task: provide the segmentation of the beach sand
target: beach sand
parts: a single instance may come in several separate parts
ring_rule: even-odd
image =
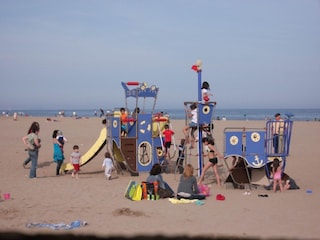
[[[78,144],[83,155],[97,139],[103,126],[100,118],[88,118],[76,119],[67,117],[49,121],[40,117],[18,117],[17,121],[9,117],[0,117],[1,132],[0,159],[0,189],[1,193],[0,210],[0,232],[3,234],[11,232],[29,235],[40,234],[71,234],[80,236],[89,235],[100,237],[123,236],[127,237],[160,235],[171,237],[176,236],[229,237],[265,239],[277,238],[290,239],[320,239],[319,190],[320,122],[294,122],[290,151],[285,172],[296,181],[301,189],[274,193],[261,187],[252,190],[250,195],[243,195],[244,189],[234,189],[225,183],[218,189],[212,171],[209,170],[204,183],[209,184],[211,188],[211,195],[204,201],[204,205],[197,205],[193,203],[173,204],[167,198],[156,201],[143,200],[138,202],[130,201],[123,196],[129,180],[144,181],[149,173],[141,173],[137,176],[132,176],[127,172],[120,174],[114,173],[115,180],[107,181],[101,168],[105,148],[91,161],[81,168],[80,179],[73,179],[70,174],[55,176],[55,164],[52,159],[52,130],[61,129],[68,141],[65,145],[65,155],[68,162],[73,144]],[[29,179],[29,166],[25,170],[22,165],[27,156],[21,139],[33,121],[39,121],[41,130],[39,135],[42,141],[40,152],[36,179]],[[228,121],[215,121],[214,135],[218,149],[223,152],[224,131],[225,127],[265,127],[265,121]],[[27,228],[26,223],[69,223],[76,220],[86,221],[88,225],[80,228],[69,230],[53,230],[49,228]],[[173,120],[172,124],[177,144],[182,137],[183,120]],[[164,173],[163,177],[173,189],[177,190],[179,174]],[[217,201],[215,196],[220,193],[226,197],[225,201]],[[226,174],[224,167],[220,167],[222,180],[225,180]],[[3,200],[3,193],[11,193],[11,199]],[[193,156],[190,161],[196,168],[197,162]],[[259,194],[268,194],[269,197],[258,197]],[[174,164],[176,157],[171,160]]]

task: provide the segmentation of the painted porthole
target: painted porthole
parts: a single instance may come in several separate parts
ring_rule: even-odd
[[[257,132],[253,132],[251,135],[251,140],[254,142],[259,142],[260,138],[260,134]]]
[[[203,114],[207,115],[208,114],[210,113],[210,107],[208,106],[204,106],[202,110]]]
[[[148,166],[152,161],[152,148],[150,143],[146,141],[144,141],[140,143],[138,147],[138,160],[140,165],[144,166]]]
[[[113,127],[116,128],[118,124],[117,125],[117,120],[114,120],[113,123]]]
[[[230,144],[233,145],[237,145],[239,140],[237,136],[231,136],[230,139]]]

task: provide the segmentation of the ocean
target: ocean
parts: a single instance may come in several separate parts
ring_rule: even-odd
[[[320,109],[222,109],[216,108],[214,111],[214,119],[220,119],[224,118],[227,120],[262,120],[273,119],[275,113],[280,113],[284,119],[290,117],[294,121],[320,121]],[[100,109],[78,109],[70,110],[72,109],[64,110],[53,109],[49,110],[11,110],[10,111],[6,110],[0,110],[3,115],[13,115],[14,112],[18,113],[18,115],[23,116],[48,117],[53,117],[57,116],[60,112],[64,111],[66,117],[75,115],[79,117],[100,117]],[[162,112],[169,115],[171,119],[185,119],[185,111],[183,108],[179,109],[156,109],[154,113],[158,112]],[[105,109],[104,112],[110,111],[111,110]]]

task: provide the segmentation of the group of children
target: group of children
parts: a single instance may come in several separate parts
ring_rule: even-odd
[[[193,165],[188,164],[183,168],[184,155],[185,151],[185,144],[190,142],[190,149],[194,149],[196,140],[194,133],[198,129],[197,108],[197,103],[192,103],[190,106],[190,110],[186,110],[190,119],[190,123],[182,129],[186,139],[181,139],[180,145],[178,146],[179,150],[178,158],[176,164],[180,173],[183,173],[180,180],[178,190],[185,192],[187,187],[194,194],[198,193],[196,181],[193,175]],[[214,140],[211,134],[212,126],[202,126],[201,130],[203,134],[204,156],[208,157],[209,161],[203,166],[203,170],[197,184],[202,184],[206,172],[211,166],[216,177],[218,187],[220,187],[221,182],[217,167],[218,167],[218,158],[223,158],[223,155],[218,152],[215,146]],[[67,141],[61,130],[54,130],[52,135],[54,152],[53,156],[54,160],[57,164],[56,171],[56,175],[60,175],[60,169],[64,159],[64,145]],[[281,177],[282,173],[281,166],[278,159],[275,159],[273,163],[272,173],[273,177],[273,190],[276,191],[278,185],[281,192],[289,188],[287,185],[283,186]],[[169,124],[166,124],[162,133],[164,140],[163,144],[164,152],[164,157],[167,161],[171,158],[170,153],[170,148],[172,144],[172,139],[175,132],[171,129]],[[70,162],[73,166],[72,177],[79,178],[79,174],[81,161],[81,155],[78,144],[73,146],[73,151],[70,155]],[[105,171],[105,175],[108,180],[112,180],[112,172],[115,168],[110,153],[106,152],[103,160],[102,167]],[[212,96],[208,82],[203,82],[201,90],[202,96],[202,103],[207,104],[210,100],[210,96]],[[124,107],[120,109],[121,132],[121,136],[126,136],[126,120],[128,116]],[[140,109],[135,109],[134,114],[136,118],[138,113],[139,115]],[[23,164],[24,168],[31,158],[30,156]],[[28,135],[23,140],[27,146]],[[29,155],[32,156],[32,150],[29,146]]]
[[[73,151],[70,156],[70,162],[73,166],[72,177],[74,177],[78,178],[78,174],[80,170],[80,164],[81,156],[82,156],[79,150],[79,146],[78,145],[74,145],[73,147]],[[112,178],[112,173],[115,169],[111,155],[109,152],[105,152],[104,157],[104,159],[102,165],[102,169],[104,169],[106,179],[109,180],[113,179]]]
[[[28,131],[28,135],[22,138],[23,143],[27,146],[26,151],[28,151],[29,157],[23,162],[23,166],[25,169],[29,162],[33,162],[30,170],[30,178],[36,178],[36,167],[37,163],[38,149],[41,147],[40,142],[38,135],[40,127],[38,122],[34,122]],[[62,165],[65,158],[64,155],[64,146],[67,141],[61,130],[54,130],[52,134],[53,144],[53,161],[57,163],[56,170],[56,176],[60,175]],[[70,162],[73,166],[72,177],[77,179],[79,178],[79,174],[82,156],[78,145],[74,145],[72,153],[70,155]],[[105,169],[105,175],[108,180],[111,180],[111,175],[115,168],[109,152],[106,152],[104,157],[105,157],[102,164],[102,168]]]
[[[80,152],[78,144],[73,146],[73,151],[70,155],[70,162],[73,166],[72,175],[73,178],[74,176],[77,180],[79,177],[79,173],[80,169],[81,159],[82,156]],[[112,158],[111,159],[111,155],[109,152],[105,152],[104,159],[102,165],[102,167],[105,171],[105,175],[107,180],[111,180],[112,178],[112,172],[115,170]]]

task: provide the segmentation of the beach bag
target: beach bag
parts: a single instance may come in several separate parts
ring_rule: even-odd
[[[125,192],[124,196],[129,199],[132,200],[134,194],[137,186],[137,183],[134,181],[130,180],[128,185],[125,191]]]
[[[142,198],[142,188],[140,184],[137,184],[134,191],[132,198],[133,201],[140,201]]]
[[[210,194],[210,187],[209,189],[208,185],[203,184],[199,184],[198,187],[200,193],[206,196],[209,196]]]
[[[160,187],[158,190],[158,194],[160,198],[168,198],[173,197],[174,193],[169,189],[164,189]]]
[[[146,199],[150,200],[155,199],[153,200],[157,199],[158,193],[158,183],[157,181],[151,182],[147,182],[143,181],[141,184],[142,188],[142,199]]]

